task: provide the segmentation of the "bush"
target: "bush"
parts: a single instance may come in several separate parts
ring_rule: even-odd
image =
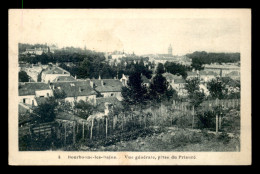
[[[186,132],[183,130],[178,132],[171,138],[171,142],[175,147],[184,146],[188,144],[196,143],[200,143],[202,140],[202,135],[198,134],[200,133],[190,132]]]
[[[199,120],[198,122],[198,126],[201,130],[202,129],[206,128],[213,129],[215,128],[216,120],[215,122],[216,117],[215,113],[211,111],[207,111],[203,113],[201,112],[197,113],[196,116]]]
[[[223,142],[223,144],[228,144],[229,143],[231,139],[227,133],[226,132],[222,132],[222,133],[218,135],[217,139]]]

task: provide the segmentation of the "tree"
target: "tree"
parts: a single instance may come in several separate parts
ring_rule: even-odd
[[[205,96],[204,92],[200,91],[200,87],[199,86],[200,82],[199,78],[194,78],[192,79],[186,80],[185,89],[187,90],[188,94],[189,102],[190,102],[192,106],[194,106],[195,109],[199,107],[200,104],[204,101],[205,97]]]
[[[29,82],[29,78],[30,78],[25,71],[20,71],[19,74],[19,82]]]
[[[128,87],[122,87],[122,93],[121,91],[123,98],[123,105],[127,107],[127,106],[132,105],[145,104],[145,102],[147,98],[147,90],[145,86],[143,85],[142,84],[141,74],[142,73],[134,71],[136,72],[131,73],[130,77],[129,75]]]
[[[165,72],[164,69],[164,65],[161,63],[159,63],[156,70],[156,74],[163,74]]]
[[[196,70],[203,70],[204,69],[203,64],[204,64],[201,59],[195,58],[194,59],[193,57],[191,66]]]
[[[216,78],[218,79],[212,79],[209,83],[208,81],[207,87],[209,91],[212,98],[217,99],[222,99],[224,98],[226,93],[226,89],[225,84],[219,79],[221,78]]]
[[[58,104],[57,103],[53,97],[51,97],[45,100],[47,101],[43,103],[38,105],[37,107],[33,109],[32,117],[33,117],[34,122],[38,123],[51,122],[56,118],[56,114],[55,109],[56,108]]]
[[[81,118],[87,119],[93,112],[95,108],[92,104],[89,103],[82,100],[78,101],[80,102],[75,102],[74,109],[76,109],[78,114]]]

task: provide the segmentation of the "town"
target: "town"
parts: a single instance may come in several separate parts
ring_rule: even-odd
[[[19,43],[19,123],[19,150],[24,151],[54,150],[111,151],[185,151],[194,150],[193,144],[204,143],[206,148],[198,147],[195,151],[206,151],[212,148],[209,144],[214,144],[214,151],[240,151],[240,53],[225,53],[195,52],[182,55],[174,54],[174,44],[165,45],[165,54],[150,54],[138,55],[133,51],[118,50],[111,52],[100,52],[88,49],[86,45],[82,48],[68,47],[60,48],[54,44],[27,44]]]

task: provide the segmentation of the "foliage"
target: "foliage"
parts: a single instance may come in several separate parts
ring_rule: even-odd
[[[19,74],[19,82],[29,82],[29,78],[30,78],[25,71],[20,71]]]
[[[191,67],[195,69],[195,70],[199,70],[199,71],[204,69],[202,60],[198,58],[193,58],[192,61]]]
[[[191,69],[191,67],[190,66],[180,65],[182,64],[177,64],[173,62],[169,62],[167,61],[164,65],[166,72],[172,73],[172,74],[176,75],[180,75],[184,78],[186,79],[187,75],[187,71],[190,71]]]
[[[55,99],[65,99],[67,97],[65,91],[63,90],[54,90],[53,92]]]
[[[46,102],[43,103],[38,105],[38,106],[33,109],[32,118],[33,118],[33,122],[40,123],[55,121],[53,120],[56,118],[56,114],[55,110],[58,104],[53,97],[51,97],[46,99]]]
[[[145,102],[147,98],[147,91],[146,87],[142,84],[141,73],[139,72],[134,72],[129,76],[128,87],[122,87],[122,91],[121,91],[123,98],[123,105],[126,106],[136,105],[145,104]]]
[[[185,89],[186,89],[188,93],[188,97],[190,102],[192,106],[194,106],[195,109],[199,107],[200,104],[204,101],[205,97],[205,95],[203,91],[200,91],[200,86],[199,88],[200,80],[197,78],[192,78],[194,79],[190,79],[186,80]]]
[[[80,102],[75,102],[74,109],[78,112],[76,113],[80,116],[79,117],[86,119],[92,114],[95,108],[92,104],[89,103],[82,100],[78,101]]]
[[[223,99],[225,97],[226,91],[226,87],[224,83],[218,78],[216,79],[212,79],[209,83],[208,81],[207,87],[209,91],[212,98],[214,99],[218,98],[219,99]]]
[[[187,54],[186,56],[192,59],[192,64],[194,61],[196,65],[197,62],[200,62],[202,64],[221,63],[237,62],[240,61],[240,53],[208,53],[204,51],[200,52],[196,51],[191,54]]]
[[[156,70],[156,74],[163,74],[165,72],[164,67],[165,66],[161,63],[159,63]]]

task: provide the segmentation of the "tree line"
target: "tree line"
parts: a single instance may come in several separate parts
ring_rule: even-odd
[[[240,61],[240,53],[208,53],[204,51],[201,52],[197,51],[190,54],[187,54],[186,56],[192,59],[192,64],[191,66],[196,69],[199,70],[203,69],[203,64],[220,63],[218,64],[225,63],[232,63]]]

